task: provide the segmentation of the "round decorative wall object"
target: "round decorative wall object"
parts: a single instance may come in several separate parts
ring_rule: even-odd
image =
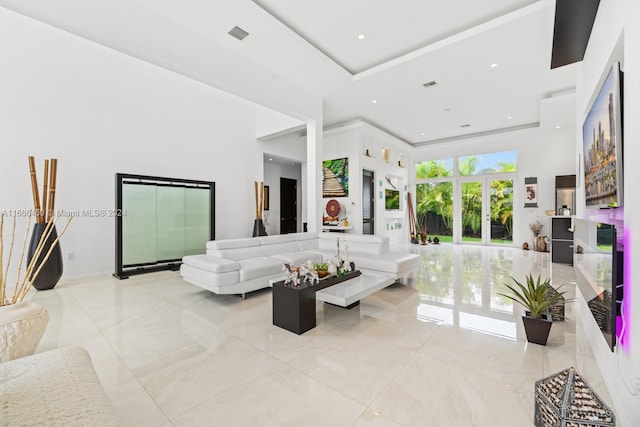
[[[329,200],[326,207],[326,211],[329,216],[333,217],[337,217],[340,212],[340,205],[338,201],[334,199],[330,199],[332,200]]]

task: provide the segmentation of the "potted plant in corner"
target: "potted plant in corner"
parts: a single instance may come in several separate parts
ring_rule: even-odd
[[[513,277],[514,286],[505,284],[509,291],[508,293],[497,293],[500,295],[520,304],[524,307],[525,311],[522,317],[526,335],[528,342],[545,345],[552,325],[552,320],[549,310],[553,307],[565,304],[567,301],[564,297],[565,292],[550,292],[551,286],[549,278],[542,282],[539,275],[536,280],[530,273],[526,278],[526,285],[519,282]]]

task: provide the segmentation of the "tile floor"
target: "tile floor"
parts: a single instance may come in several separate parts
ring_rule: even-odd
[[[155,273],[119,281],[107,275],[63,281],[54,290],[34,293],[31,298],[49,309],[50,323],[37,351],[77,344],[89,350],[98,375],[123,424],[135,426],[533,426],[534,381],[574,365],[608,404],[610,400],[581,328],[570,320],[554,323],[547,347],[526,343],[518,308],[495,294],[511,276],[522,278],[529,272],[547,277],[551,274],[548,254],[523,251],[519,249],[444,244],[412,247],[422,260],[416,281],[409,286],[395,284],[363,300],[359,307],[346,310],[317,303],[318,327],[300,336],[271,325],[271,289],[251,293],[247,299],[216,295],[186,283],[174,272]],[[566,283],[570,295],[574,290],[572,267],[553,264],[553,284]],[[571,320],[572,306],[568,305],[566,314]]]

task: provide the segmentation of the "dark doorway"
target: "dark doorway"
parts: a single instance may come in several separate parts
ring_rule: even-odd
[[[297,232],[297,179],[280,178],[280,211],[281,215],[280,224],[280,234],[294,233]]]
[[[362,190],[363,222],[363,234],[368,234],[373,235],[375,230],[374,225],[374,218],[375,210],[374,206],[375,202],[375,190],[374,186],[375,182],[373,171],[363,170],[363,175],[362,180],[363,186]]]

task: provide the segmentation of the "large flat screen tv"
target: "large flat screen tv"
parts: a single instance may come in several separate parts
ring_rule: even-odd
[[[616,229],[614,225],[593,221],[574,218],[574,269],[577,286],[585,300],[590,311],[608,346],[612,351],[616,343],[617,319],[621,313],[620,306],[623,296],[622,288],[623,276],[623,251],[618,247]]]
[[[583,146],[584,168],[585,202],[586,207],[597,208],[618,207],[623,205],[622,118],[622,76],[619,63],[615,61],[592,103],[583,123]]]

